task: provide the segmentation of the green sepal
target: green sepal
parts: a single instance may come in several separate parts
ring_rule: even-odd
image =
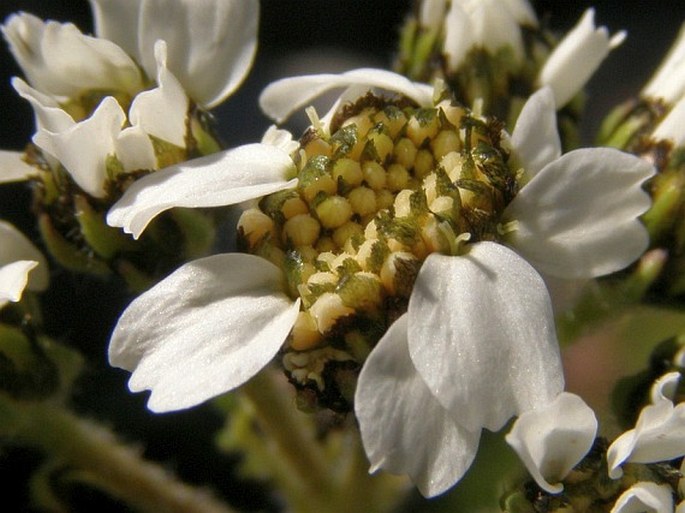
[[[678,219],[677,213],[683,206],[685,190],[685,174],[677,172],[667,172],[656,177],[652,187],[652,204],[648,212],[643,215],[642,219],[650,235],[650,240],[654,243],[666,236]]]
[[[133,249],[134,245],[133,240],[119,229],[111,227],[106,224],[104,213],[95,210],[84,196],[80,195],[74,195],[75,217],[79,224],[83,236],[90,247],[96,253],[103,258],[107,260],[112,258],[119,252]]]
[[[153,136],[150,136],[153,146],[154,152],[157,158],[158,167],[161,169],[187,160],[187,153],[185,149]]]
[[[500,506],[503,513],[538,513],[522,491],[515,491],[502,498]]]
[[[66,240],[55,228],[48,215],[43,214],[39,217],[38,224],[41,235],[51,255],[65,268],[78,272],[84,272],[99,275],[106,275],[110,273],[110,269],[106,264],[84,249],[80,249]]]
[[[215,240],[215,227],[212,218],[205,212],[188,208],[175,208],[170,211],[183,237],[184,253],[188,260],[194,259],[206,255],[213,245]]]
[[[601,123],[596,139],[598,144],[604,146],[609,146],[617,148],[625,148],[628,143],[639,129],[641,125],[640,120],[636,119],[630,119],[630,114],[635,108],[636,104],[636,100],[629,100],[613,108]]]
[[[131,262],[125,260],[121,260],[116,263],[117,273],[123,278],[131,291],[139,293],[146,290],[155,284],[154,278],[139,269]]]
[[[80,354],[46,337],[37,336],[15,326],[0,324],[0,390],[17,400],[41,400],[50,397],[65,397],[82,368],[83,360]]]
[[[210,130],[206,127],[206,123],[203,123],[201,119],[197,119],[195,116],[191,116],[190,121],[190,131],[195,143],[197,151],[202,155],[207,155],[216,153],[222,150],[222,146],[212,134]]]

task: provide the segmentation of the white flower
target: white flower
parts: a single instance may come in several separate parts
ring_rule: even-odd
[[[685,25],[683,25],[675,41],[654,75],[642,90],[641,95],[645,97],[656,99],[661,99],[668,104],[674,104],[679,100],[685,96]]]
[[[151,79],[159,73],[154,45],[160,40],[165,41],[169,51],[169,68],[192,98],[202,106],[210,108],[221,102],[239,86],[250,68],[256,49],[256,38],[259,8],[258,2],[231,0],[91,0],[95,21],[96,37],[83,35],[74,25],[43,21],[27,13],[16,14],[9,17],[2,29],[12,52],[31,85],[45,94],[61,98],[74,97],[87,90],[122,90],[134,95],[144,88],[145,78],[141,76],[138,64]]]
[[[48,269],[45,259],[39,250],[20,232],[11,224],[0,220],[0,309],[9,301],[15,302],[19,301],[25,288],[37,291],[44,290],[48,284]]]
[[[580,21],[564,38],[551,54],[541,70],[538,77],[539,86],[550,86],[554,92],[557,108],[563,107],[582,88],[609,53],[613,49],[620,45],[627,35],[624,30],[610,37],[606,27],[596,28],[594,22],[594,8],[586,10]]]
[[[526,0],[453,0],[445,19],[445,38],[443,49],[450,69],[456,70],[460,67],[468,53],[476,48],[483,48],[495,55],[499,49],[507,47],[511,49],[515,60],[520,63],[524,55],[523,41],[521,30],[522,25],[537,26],[537,20],[533,9]]]
[[[230,95],[245,77],[255,54],[259,3],[225,0],[180,1],[160,0],[91,0],[95,15],[97,37],[85,36],[73,25],[42,21],[32,15],[23,13],[11,16],[2,28],[11,50],[25,74],[29,84],[14,78],[13,84],[18,93],[30,102],[36,115],[37,131],[32,141],[42,149],[51,165],[62,164],[81,188],[94,197],[104,197],[108,157],[117,157],[125,172],[158,167],[151,136],[179,147],[185,148],[189,102],[187,94],[205,108],[213,107]],[[85,119],[74,119],[62,106],[89,91],[117,92],[133,98],[129,106],[109,95]],[[18,167],[0,165],[0,182],[20,179]],[[26,178],[35,174],[24,168]],[[151,82],[156,82],[156,87],[146,90]]]
[[[635,428],[624,433],[612,443],[607,452],[607,460],[610,477],[614,479],[620,478],[622,474],[621,465],[626,462],[651,463],[670,460],[685,455],[685,403],[674,405],[671,399],[680,378],[679,372],[671,372],[658,379],[651,388],[651,403],[643,408],[637,420]]]
[[[539,486],[550,493],[560,493],[563,489],[561,482],[576,464],[578,464],[591,448],[597,432],[598,423],[594,413],[579,396],[564,391],[552,402],[546,406],[523,413],[516,421],[511,431],[506,436],[507,443],[514,448]]]
[[[366,360],[358,381],[355,404],[365,448],[373,467],[408,473],[426,496],[438,495],[459,480],[475,455],[481,429],[500,430],[510,417],[550,403],[564,388],[550,300],[542,278],[525,259],[505,246],[494,242],[476,242],[458,257],[432,253],[423,262],[412,291],[407,313],[388,329]],[[257,256],[228,254],[189,263],[131,304],[115,328],[110,347],[110,363],[132,371],[131,387],[152,389],[150,407],[160,412],[191,406],[240,384],[251,374],[241,370],[254,346],[255,357],[247,360],[264,364],[293,327],[296,302],[284,300],[283,286],[273,280],[266,287],[262,275],[276,270]],[[640,184],[654,172],[643,160],[611,149],[580,150],[561,156],[552,93],[546,88],[533,96],[524,108],[510,142],[530,180],[504,211],[503,221],[519,227],[509,236],[509,244],[543,271],[568,278],[591,277],[618,270],[637,258],[647,245],[645,230],[636,218],[650,206]],[[296,185],[284,176],[292,164],[283,151],[263,145],[249,145],[200,162],[177,165],[140,180],[111,210],[107,221],[137,235],[155,214],[174,205],[212,206],[237,202]],[[307,101],[323,90],[323,80],[307,78],[282,84],[288,102],[269,98],[270,114],[280,118],[290,113],[288,105]],[[379,85],[376,73],[356,72],[364,84]],[[224,386],[211,386],[197,375],[221,375]],[[180,336],[167,327],[182,324],[193,331]],[[234,311],[232,304],[243,297],[251,307]],[[255,334],[256,327],[269,330],[269,341]],[[423,91],[419,86],[403,83],[402,90]],[[239,372],[240,378],[225,387],[229,375]],[[350,86],[349,73],[337,85]],[[210,283],[207,288],[192,285],[197,281]],[[250,373],[258,371],[259,365],[249,365]],[[258,306],[263,301],[269,317]]]
[[[622,494],[617,500],[610,513],[673,513],[673,499],[671,489],[666,485],[660,485],[650,482],[638,482]]]

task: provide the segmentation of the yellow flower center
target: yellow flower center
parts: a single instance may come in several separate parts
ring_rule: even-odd
[[[298,187],[264,197],[257,208],[245,211],[239,222],[240,241],[248,252],[265,257],[284,270],[291,296],[302,300],[301,311],[287,342],[283,363],[292,380],[302,387],[310,386],[325,394],[332,381],[341,387],[335,371],[359,366],[392,322],[406,311],[413,284],[423,260],[431,253],[459,254],[465,241],[497,240],[500,214],[517,191],[516,173],[507,166],[508,153],[500,145],[501,124],[475,116],[463,107],[445,104],[425,109],[405,107],[369,95],[341,112],[332,124],[330,135],[312,127],[303,137],[294,158],[298,169]],[[322,365],[322,359],[335,365]]]

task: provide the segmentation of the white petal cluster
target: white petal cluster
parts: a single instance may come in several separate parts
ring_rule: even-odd
[[[594,9],[588,9],[583,15],[578,23],[564,38],[554,50],[545,63],[538,77],[539,86],[550,86],[554,92],[555,101],[558,108],[563,107],[582,88],[609,53],[609,51],[622,43],[626,35],[625,31],[621,31],[610,37],[606,27],[596,27],[594,21]]]
[[[48,268],[44,256],[29,240],[10,223],[0,220],[0,309],[9,301],[16,302],[20,300],[26,286],[31,290],[40,291],[48,287]]]
[[[685,403],[674,405],[672,399],[676,387],[680,378],[680,373],[672,372],[665,375],[655,382],[651,390],[651,403],[642,409],[634,428],[624,433],[612,443],[607,452],[607,460],[610,477],[615,479],[621,477],[622,473],[620,466],[625,462],[650,463],[674,459],[685,455]]]
[[[28,82],[15,78],[13,84],[18,93],[30,102],[36,115],[37,131],[32,141],[46,153],[52,164],[61,163],[80,187],[93,196],[103,198],[108,157],[116,156],[126,172],[139,169],[154,169],[158,167],[151,136],[180,147],[185,147],[186,121],[191,98],[203,107],[213,107],[230,95],[247,74],[255,52],[259,3],[228,0],[176,1],[172,0],[127,0],[123,2],[111,0],[92,0],[97,37],[84,35],[73,25],[41,20],[30,14],[22,13],[10,16],[1,29]],[[89,91],[115,92],[134,98],[126,112],[114,96],[106,96],[87,119],[75,119],[61,106]],[[8,181],[19,172],[17,167],[0,167],[1,181]]]
[[[651,204],[640,185],[655,172],[647,162],[611,149],[579,150],[562,156],[556,126],[554,93],[546,87],[534,95],[525,106],[509,143],[527,175],[527,182],[505,211],[503,222],[517,225],[506,246],[493,242],[477,242],[460,256],[430,254],[419,271],[406,313],[390,327],[366,360],[358,381],[354,405],[371,468],[409,474],[426,497],[443,493],[464,475],[475,455],[482,429],[500,430],[509,419],[549,405],[563,390],[563,377],[550,300],[544,281],[535,269],[564,278],[592,277],[618,270],[636,259],[647,246],[646,231],[637,219]],[[264,285],[265,263],[257,256],[227,255],[186,265],[133,303],[116,326],[110,345],[110,363],[132,371],[131,388],[153,390],[150,408],[163,411],[189,407],[245,382],[274,354],[294,324],[293,302],[286,300],[275,278]],[[295,185],[285,177],[287,161],[262,144],[243,147],[207,160],[175,166],[150,177],[144,191],[129,190],[111,212],[109,222],[138,234],[159,210],[175,205],[207,206],[237,202]],[[332,79],[330,75],[289,79],[267,89],[261,100],[270,115],[282,120],[293,108],[334,86],[351,87],[354,78],[362,85],[394,90],[388,72],[357,70]],[[429,96],[424,86],[397,79],[399,90],[421,104]],[[197,376],[216,373],[221,366],[221,385],[211,386]],[[182,337],[167,327],[180,324],[190,330]],[[216,323],[197,320],[198,311],[217,318]],[[532,461],[541,464],[539,449],[528,449]],[[249,299],[250,308],[234,308],[235,300]],[[568,461],[547,478],[558,481]],[[233,291],[227,284],[238,278],[242,288]],[[154,322],[138,322],[154,310]],[[202,359],[185,354],[202,348]],[[262,340],[262,330],[268,330],[270,341]],[[255,363],[244,373],[245,360]],[[207,287],[195,286],[199,283],[218,283]],[[227,381],[234,373],[240,378]]]

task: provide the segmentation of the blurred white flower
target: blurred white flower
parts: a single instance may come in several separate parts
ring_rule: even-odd
[[[538,485],[547,492],[555,494],[564,490],[561,482],[592,448],[597,431],[598,423],[594,413],[580,397],[571,393],[563,392],[549,404],[524,413],[517,419],[511,431],[506,436],[507,443],[513,447]]]
[[[444,19],[445,37],[443,48],[450,69],[455,70],[459,68],[470,51],[481,47],[494,55],[502,48],[510,48],[516,62],[520,63],[524,56],[521,25],[537,26],[537,19],[531,6],[527,0],[453,0]],[[431,17],[435,18],[435,12]]]
[[[677,37],[666,56],[653,76],[643,89],[641,93],[642,96],[654,99],[660,99],[668,104],[672,105],[676,103],[685,96],[685,23],[681,28]]]
[[[620,478],[623,473],[620,467],[625,462],[650,463],[670,460],[685,455],[685,402],[674,406],[672,398],[680,378],[679,372],[671,372],[658,379],[651,388],[651,403],[644,407],[641,412],[634,428],[624,433],[612,443],[607,452],[607,461],[610,477],[614,479]]]
[[[31,290],[37,291],[44,290],[48,285],[48,269],[46,261],[42,254],[29,240],[10,223],[0,220],[0,309],[10,301],[15,302],[20,300],[24,290],[27,286]]]
[[[667,114],[659,123],[652,134],[652,139],[657,141],[664,140],[670,140],[676,148],[685,145],[685,23],[681,28],[677,37],[656,72],[641,92],[641,96],[649,100],[661,102],[666,109]]]
[[[520,255],[500,243],[485,241],[465,245],[459,257],[432,253],[423,262],[412,291],[407,312],[391,326],[372,351],[359,376],[354,406],[371,466],[409,474],[424,495],[433,496],[443,492],[461,478],[474,457],[482,429],[499,430],[511,417],[551,402],[564,387],[550,300],[543,280],[527,261],[545,272],[567,278],[592,277],[619,270],[637,258],[647,245],[646,232],[637,219],[651,204],[640,184],[654,173],[652,166],[637,158],[612,149],[581,149],[561,156],[552,92],[545,88],[528,100],[509,143],[526,173],[523,188],[503,212],[502,223],[517,227],[505,239]],[[275,355],[295,324],[300,302],[287,297],[280,269],[253,255],[218,255],[187,264],[134,301],[120,319],[110,343],[110,363],[132,371],[131,390],[151,389],[150,409],[164,411],[189,407],[235,387],[251,377]],[[107,221],[138,236],[152,217],[172,206],[214,206],[232,204],[297,186],[286,178],[294,165],[286,152],[263,143],[173,166],[137,181],[111,210]],[[393,90],[393,83],[420,104],[430,97],[425,87],[377,70],[355,70],[332,80],[330,75],[290,78],[266,90],[261,100],[268,113],[280,119],[324,90],[361,84]]]
[[[594,8],[586,11],[576,26],[570,31],[553,51],[545,63],[538,76],[538,82],[540,86],[550,86],[553,90],[557,108],[561,108],[577,94],[608,55],[609,51],[620,45],[626,37],[626,31],[621,31],[610,37],[606,27],[596,27],[594,21]]]

